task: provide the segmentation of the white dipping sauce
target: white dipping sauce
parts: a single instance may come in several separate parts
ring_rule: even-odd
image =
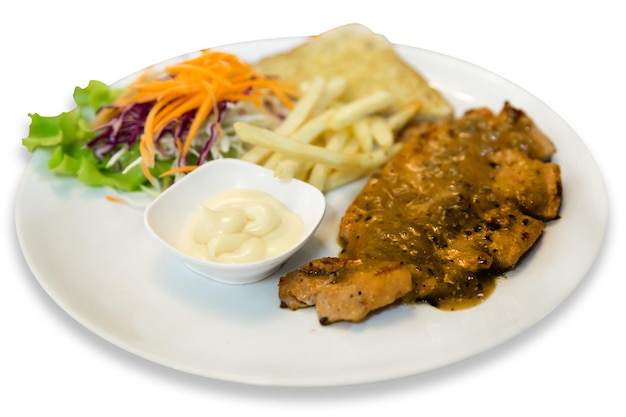
[[[257,261],[273,257],[287,251],[302,238],[304,230],[303,220],[271,195],[262,191],[250,189],[233,189],[214,196],[194,213],[185,232],[181,250],[195,257],[221,263],[241,263]]]

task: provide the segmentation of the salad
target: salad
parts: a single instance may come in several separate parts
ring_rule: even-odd
[[[198,56],[166,67],[162,70],[147,69],[126,87],[118,88],[93,80],[84,88],[76,87],[73,96],[76,106],[73,110],[49,117],[29,113],[31,120],[28,136],[21,142],[31,153],[38,148],[51,149],[48,165],[49,170],[60,175],[70,175],[90,186],[109,186],[122,191],[143,191],[156,195],[197,167],[213,159],[241,156],[244,144],[238,139],[232,124],[241,121],[269,128],[276,127],[289,111],[298,95],[297,89],[288,83],[262,75],[252,67],[231,54],[210,50],[202,50]]]

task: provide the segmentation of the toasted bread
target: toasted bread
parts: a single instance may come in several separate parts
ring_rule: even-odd
[[[403,60],[396,52],[393,45],[383,36],[375,33],[361,24],[348,24],[311,37],[306,41],[290,50],[264,58],[255,64],[262,73],[297,83],[309,80],[318,75],[329,77],[341,75],[347,78],[348,88],[345,94],[345,100],[353,100],[383,88],[392,93],[399,105],[419,101],[422,106],[420,115],[434,117],[450,116],[453,112],[453,107],[417,70]]]

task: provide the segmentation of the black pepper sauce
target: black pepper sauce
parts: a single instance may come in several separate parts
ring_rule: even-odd
[[[494,290],[497,280],[532,244],[541,233],[544,224],[524,214],[510,196],[499,192],[496,181],[498,167],[491,156],[507,146],[517,147],[520,142],[520,135],[508,135],[517,141],[513,144],[502,140],[503,135],[488,122],[492,114],[486,111],[474,115],[473,119],[455,123],[436,124],[426,129],[422,126],[405,134],[406,141],[402,149],[382,170],[371,178],[343,217],[338,240],[343,248],[340,257],[367,259],[384,259],[404,262],[412,270],[414,291],[404,298],[404,302],[426,302],[441,309],[450,310],[467,308],[482,303]],[[524,233],[529,234],[531,242],[521,239]]]

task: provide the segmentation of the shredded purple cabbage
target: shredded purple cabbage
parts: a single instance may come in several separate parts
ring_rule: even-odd
[[[143,132],[146,117],[153,106],[155,102],[148,102],[146,103],[134,103],[124,107],[118,108],[118,114],[106,123],[94,128],[97,133],[92,140],[87,143],[87,146],[93,149],[96,157],[102,159],[114,153],[118,150],[120,145],[126,144],[130,148],[138,141],[140,136]],[[113,106],[107,106],[98,110],[114,108]]]
[[[119,150],[121,145],[127,145],[130,150],[139,140],[144,131],[145,121],[149,112],[156,102],[152,101],[143,103],[134,103],[124,107],[119,107],[116,115],[107,122],[95,128],[96,136],[88,142],[87,146],[93,149],[95,156],[100,159],[110,156]],[[171,146],[164,146],[161,141],[163,137],[171,135],[175,138],[181,139],[186,137],[197,110],[192,110],[176,118],[172,119],[154,135],[155,146],[161,155],[167,157],[176,157],[176,149]],[[209,138],[200,150],[197,164],[201,164],[209,160],[210,150],[217,137],[218,131],[216,124],[212,123],[209,127]],[[221,123],[224,118],[227,102],[223,101],[217,104],[217,123]],[[178,166],[187,166],[187,159],[181,155],[177,161]],[[116,108],[112,106],[100,108],[100,112],[105,108]]]
[[[95,156],[101,160],[113,155],[121,149],[124,145],[131,149],[139,142],[144,130],[146,118],[156,101],[141,103],[133,103],[123,107],[111,106],[102,107],[99,111],[106,109],[113,109],[117,114],[105,123],[94,128],[96,136],[88,142],[87,146],[93,150]],[[172,119],[154,135],[154,142],[156,150],[164,158],[177,158],[176,163],[178,167],[187,166],[190,162],[185,155],[178,155],[177,148],[170,142],[164,143],[163,138],[172,136],[178,140],[184,140],[196,114],[196,110],[192,110],[176,118]],[[225,100],[218,103],[216,107],[217,115],[214,122],[207,127],[208,138],[204,143],[196,144],[197,161],[192,162],[197,165],[202,165],[210,159],[210,151],[219,135],[219,125],[224,121],[229,101]],[[268,110],[280,119],[284,119],[284,114],[270,102],[263,103]]]
[[[207,141],[204,145],[199,154],[198,161],[198,165],[201,165],[207,161],[209,157],[209,152],[215,141],[219,132],[218,133],[217,125],[222,123],[224,116],[226,113],[227,101],[223,101],[218,104],[217,109],[218,113],[216,123],[212,123],[209,127],[209,137]],[[179,164],[183,161],[179,161]]]

